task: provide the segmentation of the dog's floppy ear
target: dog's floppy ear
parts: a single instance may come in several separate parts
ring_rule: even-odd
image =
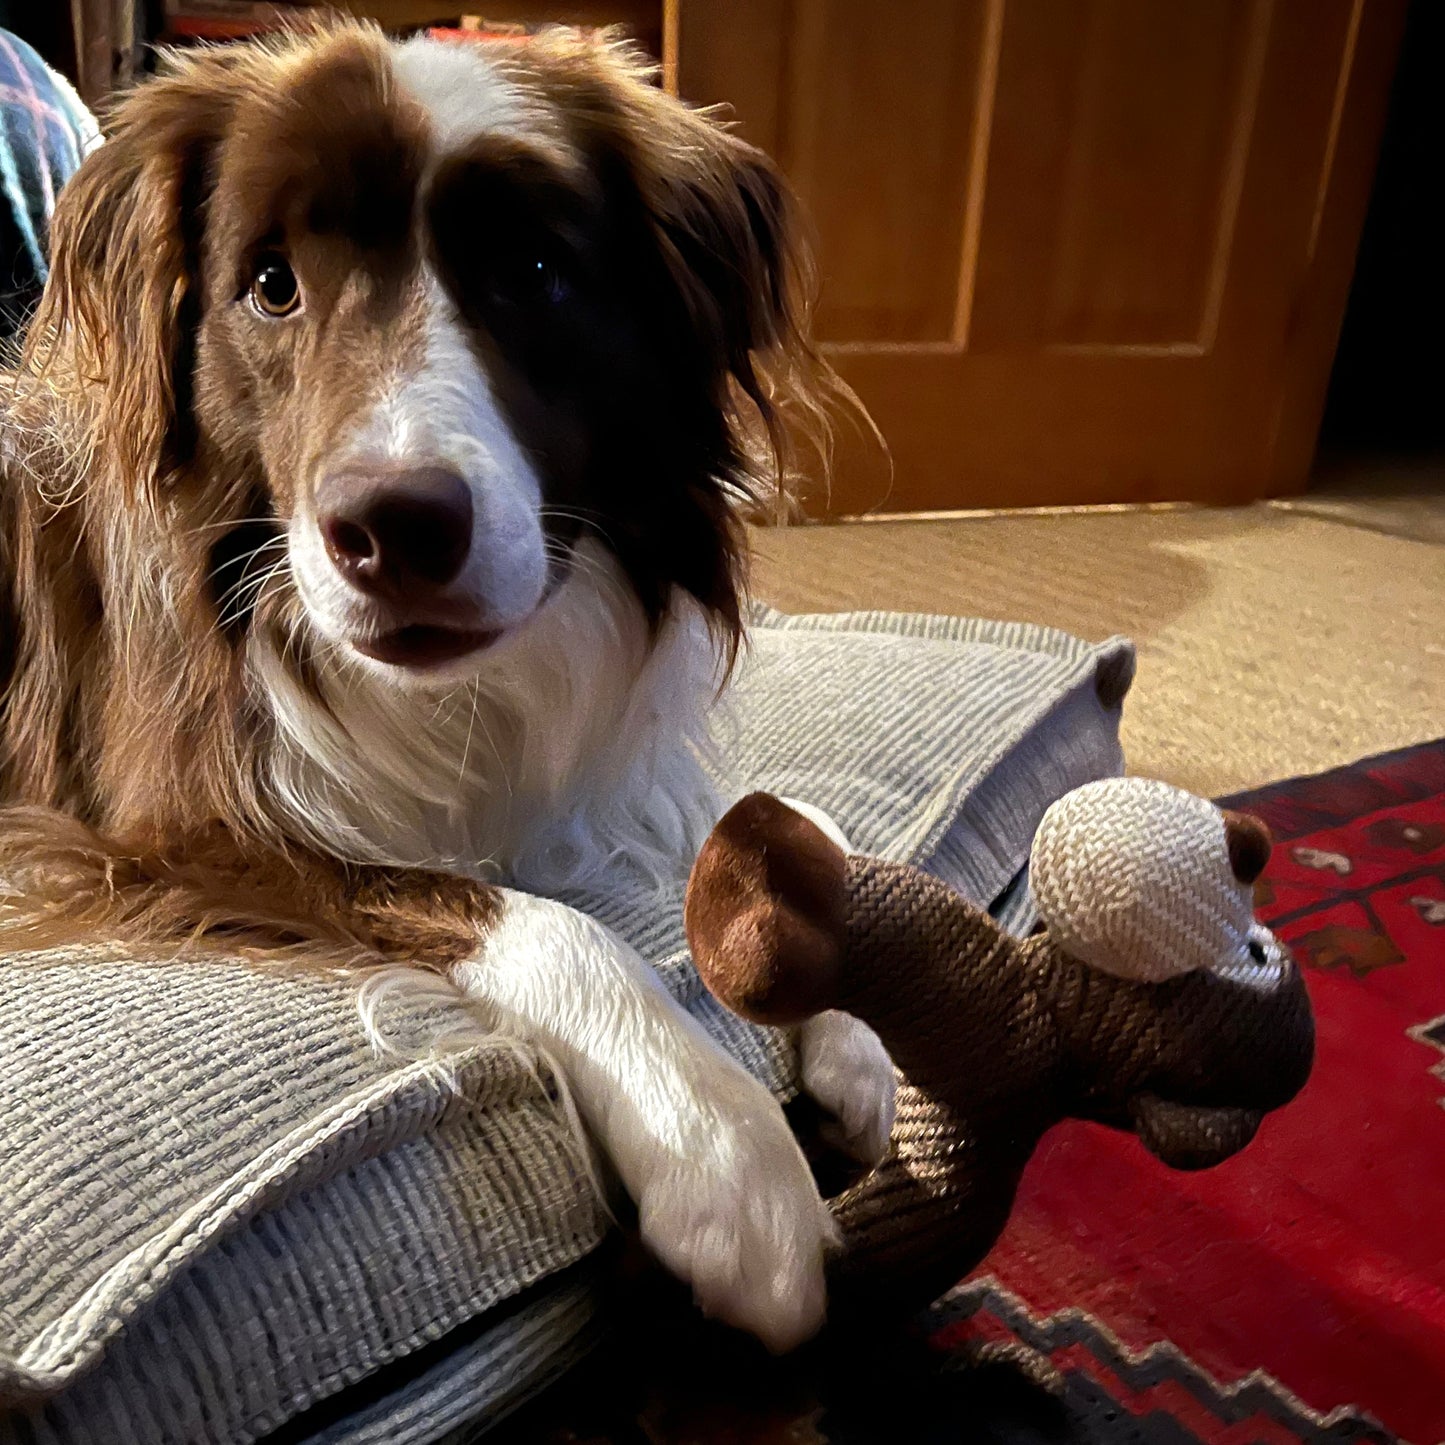
[[[14,529],[9,492],[10,482],[4,471],[4,452],[0,449],[0,738],[4,737],[6,708],[15,664],[15,656],[19,633],[19,619],[15,608],[13,584],[14,571],[12,534]],[[6,791],[4,749],[0,749],[0,799],[4,798]],[[0,406],[0,425],[5,421],[5,409]]]
[[[642,127],[633,135],[635,177],[654,224],[658,245],[695,328],[714,349],[719,366],[739,382],[754,401],[763,401],[756,368],[803,360],[811,349],[804,333],[811,288],[810,258],[803,244],[792,195],[771,160],[705,115],[679,107],[668,107],[668,128]]]
[[[188,444],[190,348],[194,320],[201,220],[210,155],[223,130],[233,101],[235,60],[219,49],[172,62],[172,71],[133,90],[115,109],[105,142],[87,158],[59,195],[52,225],[49,282],[27,338],[27,365],[41,373],[63,356],[91,382],[104,410],[96,419],[98,447],[140,486],[171,465]]]
[[[722,402],[734,386],[750,400],[763,426],[772,456],[761,459],[779,481],[787,480],[797,439],[826,450],[832,414],[861,407],[817,351],[808,333],[816,280],[812,254],[793,194],[772,160],[733,131],[715,111],[691,109],[657,87],[651,63],[624,43],[562,28],[541,34],[519,62],[535,64],[583,132],[584,144],[621,169],[638,198],[667,283],[709,365]]]

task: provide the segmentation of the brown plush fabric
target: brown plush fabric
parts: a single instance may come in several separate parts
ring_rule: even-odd
[[[1252,884],[1262,874],[1269,859],[1272,848],[1271,834],[1265,824],[1253,816],[1225,809],[1221,811],[1225,820],[1226,838],[1231,868],[1235,876],[1241,883]]]
[[[686,927],[694,950],[701,949],[710,962],[709,986],[733,1011],[754,1022],[775,1025],[793,1022],[827,1008],[839,987],[847,915],[846,872],[843,854],[816,826],[770,794],[750,793],[726,814],[706,840],[693,869],[686,898]]]
[[[1264,1113],[1289,1101],[1305,1083],[1313,1057],[1313,1022],[1298,969],[1287,960],[1283,979],[1268,992],[1220,973],[1196,972],[1151,984],[1104,974],[1064,954],[1045,933],[1017,941],[943,883],[908,866],[844,855],[782,804],[756,795],[742,803],[742,823],[723,821],[717,849],[704,848],[694,872],[688,911],[689,939],[703,980],[725,1004],[741,1003],[755,1016],[797,1019],[801,1001],[849,1010],[876,1029],[899,1067],[901,1084],[891,1152],[879,1167],[833,1201],[846,1246],[836,1265],[834,1308],[919,1306],[940,1295],[982,1259],[1004,1226],[1025,1164],[1048,1127],[1070,1116],[1131,1130],[1167,1165],[1192,1169],[1220,1162],[1250,1141]],[[840,934],[833,920],[831,893],[817,891],[817,879],[830,877],[825,848],[843,865],[847,914]],[[729,918],[766,917],[768,929],[749,929],[735,951]],[[1253,868],[1260,839],[1250,832],[1238,868]],[[796,872],[784,861],[796,846],[807,860]],[[786,885],[794,876],[807,884],[794,894]]]

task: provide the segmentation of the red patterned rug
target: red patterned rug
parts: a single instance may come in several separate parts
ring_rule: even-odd
[[[1349,1440],[1436,1442],[1445,1439],[1445,741],[1225,800],[1269,823],[1277,844],[1258,893],[1261,916],[1296,950],[1317,1014],[1318,1052],[1313,1078],[1299,1100],[1266,1123],[1255,1143],[1234,1161],[1198,1175],[1160,1169],[1133,1139],[1085,1124],[1055,1131],[1029,1170],[1011,1225],[981,1274],[948,1300],[939,1345],[973,1336],[1018,1337],[1051,1358],[1086,1411],[1157,1420],[1145,1439],[1218,1442]]]
[[[1029,1168],[1010,1226],[984,1267],[931,1312],[910,1346],[879,1338],[869,1358],[768,1364],[720,1336],[656,1325],[670,1314],[646,1308],[592,1377],[516,1420],[510,1439],[607,1445],[931,1445],[935,1442],[1190,1445],[1363,1441],[1437,1445],[1445,1436],[1445,740],[1226,800],[1268,822],[1277,844],[1259,893],[1262,916],[1296,949],[1317,1011],[1318,1057],[1311,1083],[1236,1160],[1198,1175],[1165,1171],[1133,1138],[1083,1123],[1055,1130]]]

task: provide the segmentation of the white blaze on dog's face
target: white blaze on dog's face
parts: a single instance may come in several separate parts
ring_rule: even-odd
[[[491,651],[517,637],[577,565],[576,543],[587,536],[610,550],[648,619],[660,619],[679,589],[730,631],[738,627],[738,497],[750,484],[732,388],[757,389],[752,360],[788,333],[779,188],[757,153],[650,87],[615,51],[574,37],[548,46],[480,47],[421,40],[392,46],[370,32],[347,29],[248,68],[206,153],[209,197],[196,239],[202,293],[189,391],[211,470],[245,477],[245,519],[215,560],[219,606],[229,620],[299,604],[304,625],[342,656],[398,681],[452,681],[472,675]],[[281,585],[274,563],[278,534],[285,535],[291,588]]]
[[[378,375],[371,398],[351,418],[331,455],[322,457],[290,525],[290,558],[297,587],[319,632],[382,668],[401,665],[447,677],[534,613],[548,591],[551,565],[542,521],[542,481],[494,392],[477,347],[430,254],[414,254],[403,306],[419,339],[410,352]],[[503,78],[477,48],[421,42],[402,48],[391,58],[398,89],[423,110],[419,182],[433,181],[442,164],[490,137],[527,133],[527,105],[517,86]],[[294,273],[282,283],[301,289]]]

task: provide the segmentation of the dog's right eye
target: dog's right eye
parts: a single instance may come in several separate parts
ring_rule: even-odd
[[[299,283],[288,261],[276,252],[261,255],[256,264],[250,289],[251,303],[259,313],[270,318],[285,317],[295,312],[300,306],[301,296]]]

